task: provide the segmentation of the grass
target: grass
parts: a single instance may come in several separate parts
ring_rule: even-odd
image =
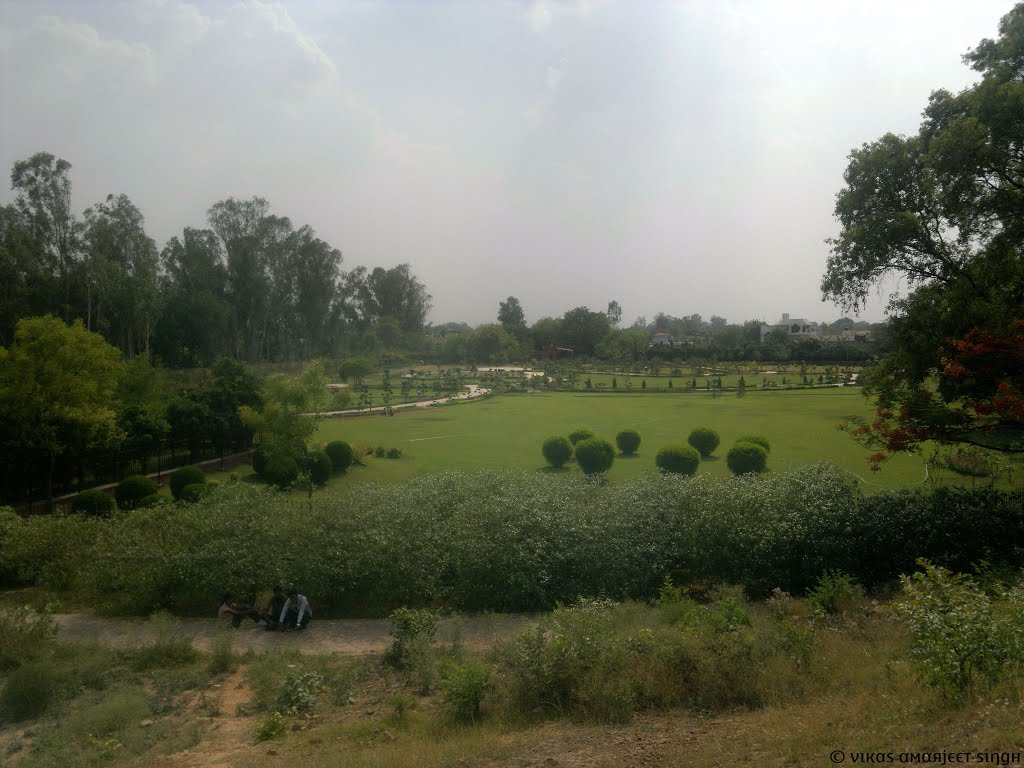
[[[324,420],[313,440],[322,444],[339,438],[356,445],[398,447],[404,454],[400,460],[369,458],[367,468],[354,467],[346,481],[401,480],[413,475],[457,468],[517,466],[547,471],[540,449],[542,441],[551,434],[567,434],[576,427],[586,426],[611,441],[620,429],[631,427],[639,430],[643,441],[636,457],[618,457],[608,475],[612,481],[654,471],[654,455],[661,446],[684,442],[691,429],[702,424],[717,429],[723,442],[712,458],[702,463],[699,472],[728,476],[724,455],[738,435],[763,433],[772,443],[769,470],[782,470],[826,458],[879,486],[907,486],[924,480],[924,459],[920,456],[894,457],[879,474],[871,475],[866,460],[867,451],[834,426],[848,414],[868,415],[870,411],[857,388],[831,389],[749,394],[741,399],[730,393],[714,398],[705,393],[649,396],[570,393],[547,393],[507,396],[437,408],[404,409],[392,417],[374,415]]]

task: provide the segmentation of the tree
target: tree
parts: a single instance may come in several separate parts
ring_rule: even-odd
[[[363,267],[358,267],[346,276],[346,290],[352,301],[360,321],[366,326],[381,317],[393,317],[403,332],[418,332],[422,330],[432,304],[432,298],[422,283],[412,274],[410,265],[406,263],[386,270],[378,267],[369,272]]]
[[[503,302],[499,302],[499,309],[497,320],[506,331],[514,335],[519,335],[526,329],[525,315],[518,299],[514,296],[510,296]]]
[[[47,463],[47,503],[53,507],[53,469],[59,457],[115,444],[118,438],[116,414],[112,406],[114,395],[123,366],[120,353],[97,334],[87,331],[80,319],[69,326],[54,316],[25,318],[18,322],[14,341],[9,348],[0,348],[0,419],[3,448],[7,456],[32,457]]]
[[[608,303],[606,313],[605,313],[611,328],[617,328],[622,319],[622,310],[618,302],[613,300]]]
[[[603,340],[610,330],[607,317],[604,313],[591,311],[586,307],[581,306],[566,312],[562,320],[560,330],[560,341],[561,345],[575,350],[577,354],[593,355],[598,344]]]
[[[872,286],[890,274],[905,280],[912,292],[890,304],[892,349],[865,379],[864,394],[877,398],[876,419],[869,425],[850,419],[843,426],[877,451],[870,459],[875,467],[892,452],[917,450],[924,439],[975,442],[1008,452],[1022,449],[1012,406],[1020,383],[1007,351],[1015,349],[1024,307],[1024,157],[1021,151],[1021,104],[1024,99],[1024,4],[1018,4],[1001,22],[998,40],[985,40],[964,59],[983,76],[977,84],[955,95],[942,91],[933,92],[918,134],[910,137],[888,135],[853,152],[844,177],[847,184],[837,197],[836,214],[843,228],[834,240],[822,286],[823,296],[855,309],[861,307]],[[938,371],[938,389],[930,384]]]

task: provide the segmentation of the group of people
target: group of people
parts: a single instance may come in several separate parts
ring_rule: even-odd
[[[225,594],[218,612],[218,618],[230,618],[233,627],[239,627],[247,617],[257,623],[265,622],[267,631],[282,630],[303,630],[308,627],[312,617],[312,610],[307,598],[292,587],[286,594],[281,585],[275,585],[270,599],[265,610],[261,611],[253,604],[254,600],[237,602],[231,593]]]

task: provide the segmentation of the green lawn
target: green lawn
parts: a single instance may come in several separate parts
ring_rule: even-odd
[[[924,459],[920,456],[894,458],[880,473],[872,474],[865,459],[867,451],[834,427],[846,414],[870,414],[858,388],[830,389],[750,394],[740,399],[730,392],[714,398],[704,393],[667,395],[558,393],[513,395],[443,407],[399,410],[394,417],[372,415],[324,420],[314,441],[322,443],[341,438],[355,445],[397,447],[404,453],[402,459],[369,458],[366,467],[355,467],[349,474],[350,480],[398,480],[417,474],[467,467],[517,467],[542,470],[545,466],[540,449],[543,439],[554,434],[565,434],[582,425],[613,441],[617,431],[631,426],[640,432],[644,441],[636,458],[617,458],[609,476],[612,481],[654,470],[654,454],[664,445],[684,442],[691,429],[702,424],[717,429],[723,442],[712,459],[703,463],[699,471],[721,476],[729,475],[723,456],[738,436],[749,433],[763,434],[773,443],[768,468],[777,472],[826,458],[875,484],[871,488],[919,484],[924,478]],[[947,475],[946,482],[964,482]]]

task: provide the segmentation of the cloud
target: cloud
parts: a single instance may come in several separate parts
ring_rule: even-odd
[[[529,25],[537,32],[543,32],[551,28],[559,18],[587,18],[599,4],[598,0],[534,0],[525,9],[524,16]]]

